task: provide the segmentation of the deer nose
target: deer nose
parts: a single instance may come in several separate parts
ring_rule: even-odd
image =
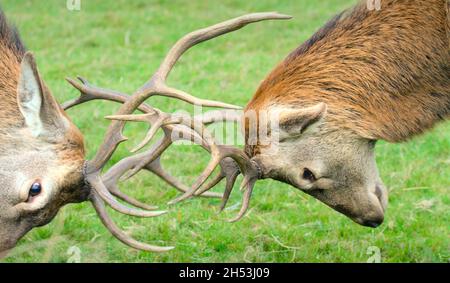
[[[368,220],[363,222],[363,225],[369,227],[376,228],[382,224],[383,223],[383,219],[379,219],[381,220]]]

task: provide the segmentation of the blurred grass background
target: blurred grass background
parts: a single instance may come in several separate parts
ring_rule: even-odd
[[[384,225],[376,229],[362,227],[301,192],[275,181],[261,181],[257,185],[248,215],[236,224],[225,222],[239,210],[241,195],[238,189],[233,193],[228,210],[222,214],[216,213],[220,200],[196,198],[169,208],[165,203],[177,195],[176,191],[148,173],[143,173],[121,186],[125,192],[147,202],[171,209],[168,215],[151,219],[137,219],[110,212],[120,226],[138,239],[160,245],[176,245],[176,250],[161,254],[146,253],[130,249],[111,236],[101,224],[89,203],[66,206],[50,225],[34,230],[24,238],[5,261],[10,262],[63,262],[80,260],[86,262],[365,262],[372,256],[373,247],[380,250],[382,262],[450,262],[449,198],[450,180],[450,123],[444,123],[424,135],[404,144],[378,143],[377,160],[382,178],[390,189],[390,202]],[[309,37],[333,15],[355,4],[355,0],[227,1],[81,0],[81,11],[69,11],[64,0],[41,1],[5,0],[0,3],[10,20],[17,25],[28,48],[35,53],[41,73],[59,101],[63,102],[79,94],[63,80],[67,76],[83,75],[96,85],[130,93],[144,83],[155,70],[172,44],[183,35],[193,30],[250,12],[277,11],[295,16],[291,21],[275,21],[258,23],[195,47],[183,57],[170,77],[170,84],[202,98],[215,99],[244,106],[267,73],[292,50]],[[113,114],[118,108],[117,104],[96,101],[67,112],[85,135],[89,157],[94,154],[108,126],[103,116]],[[193,146],[176,146],[164,155],[163,162],[166,169],[190,184],[208,161],[208,155]],[[133,139],[120,147],[112,162],[130,154],[129,150],[141,140],[145,127],[133,124],[128,126],[125,134]],[[184,103],[162,98],[152,98],[150,103],[166,111],[173,111],[181,108],[190,111],[192,107]],[[224,190],[222,184],[215,191]]]

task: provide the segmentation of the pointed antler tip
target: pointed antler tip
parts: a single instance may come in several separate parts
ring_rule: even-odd
[[[277,14],[280,20],[281,19],[292,19],[293,17],[293,16],[285,14],[277,13]]]
[[[167,201],[167,205],[174,205],[180,201],[176,199],[175,199],[173,200],[172,200],[168,202]]]
[[[147,211],[150,213],[148,214],[152,216],[149,217],[153,217],[163,215],[168,213],[168,211]]]
[[[77,75],[77,79],[81,81],[83,83],[87,83],[87,80],[83,77],[79,75]]]
[[[229,223],[234,223],[239,221],[240,219],[241,221],[242,216],[238,216],[240,217],[236,217],[231,219],[225,220]]]
[[[294,18],[290,15],[284,14],[274,11],[270,12],[263,12],[251,14],[248,15],[251,16],[261,16],[266,19],[268,20],[271,19],[289,19]]]
[[[65,80],[71,84],[74,85],[77,83],[75,80],[70,77],[65,77]]]
[[[135,153],[139,151],[147,145],[150,141],[150,140],[142,142],[139,145],[134,148],[133,147],[130,151],[131,153]]]
[[[278,11],[272,11],[274,12],[269,12],[266,14],[270,14],[278,19],[289,19],[293,18],[293,16],[277,12]]]
[[[165,247],[161,248],[162,252],[166,252],[174,249],[176,248],[173,246],[167,246],[169,247]]]

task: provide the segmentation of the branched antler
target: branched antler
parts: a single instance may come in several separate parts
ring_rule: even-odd
[[[290,16],[274,13],[255,13],[240,17],[189,33],[178,41],[171,49],[154,75],[131,96],[115,91],[92,86],[87,80],[79,77],[80,82],[72,79],[67,79],[69,83],[79,90],[81,94],[79,98],[64,103],[62,108],[67,109],[92,100],[106,100],[123,103],[116,114],[105,118],[112,120],[105,137],[94,158],[85,163],[85,181],[91,188],[91,200],[104,224],[119,240],[137,249],[159,252],[171,249],[171,247],[156,247],[137,242],[119,229],[108,216],[104,207],[105,203],[115,210],[125,214],[143,217],[151,217],[161,215],[165,211],[152,211],[155,207],[147,205],[126,195],[119,190],[118,181],[132,177],[142,169],[152,172],[183,193],[183,194],[170,202],[170,205],[194,196],[219,197],[223,195],[207,192],[222,180],[226,179],[226,188],[220,209],[224,209],[237,177],[241,173],[245,176],[241,186],[245,191],[242,207],[237,217],[230,221],[236,221],[243,216],[248,207],[254,185],[259,176],[258,168],[241,149],[219,144],[205,126],[220,121],[239,121],[239,115],[230,115],[230,110],[213,111],[209,113],[195,116],[166,113],[145,103],[148,98],[158,95],[177,99],[196,105],[229,109],[241,109],[237,106],[217,101],[200,99],[180,90],[171,87],[166,84],[168,75],[182,54],[194,45],[221,35],[240,29],[248,24],[264,20],[289,19]],[[188,140],[200,145],[211,154],[211,160],[192,186],[188,187],[162,169],[159,156],[177,140]],[[123,159],[101,176],[102,170],[113,154],[120,143],[126,140],[122,133],[124,126],[127,121],[147,122],[150,126],[145,138],[132,152],[140,150],[152,140],[159,129],[163,129],[164,137],[157,141],[148,151]],[[207,184],[204,184],[219,164],[221,168],[220,173]],[[129,207],[117,202],[116,197],[133,206]],[[132,114],[137,110],[143,114]]]

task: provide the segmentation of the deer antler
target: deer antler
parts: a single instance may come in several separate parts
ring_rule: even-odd
[[[151,171],[182,192],[181,196],[171,201],[170,205],[197,195],[212,197],[220,197],[221,195],[207,192],[224,178],[227,182],[226,189],[221,208],[224,207],[238,175],[242,173],[245,177],[241,187],[245,189],[244,199],[241,210],[233,221],[240,219],[247,210],[253,187],[260,174],[258,168],[241,149],[218,144],[210,132],[206,129],[206,125],[219,121],[229,120],[234,121],[240,119],[234,115],[229,115],[231,111],[217,111],[200,116],[179,115],[166,113],[145,103],[149,97],[158,95],[178,99],[191,104],[229,109],[240,109],[240,107],[221,102],[199,99],[183,91],[171,87],[166,84],[167,77],[182,54],[196,44],[239,29],[248,24],[264,20],[289,19],[290,16],[274,13],[256,13],[246,15],[189,33],[178,41],[171,49],[154,75],[139,89],[131,97],[116,91],[95,87],[86,80],[79,77],[80,82],[72,79],[66,80],[82,93],[79,98],[63,103],[65,109],[93,100],[100,99],[118,102],[123,104],[115,115],[106,117],[112,120],[105,137],[94,158],[86,162],[84,172],[86,184],[91,188],[91,201],[103,223],[119,240],[132,247],[143,250],[159,252],[171,249],[171,247],[156,247],[137,242],[119,229],[107,214],[104,206],[105,202],[112,208],[122,213],[134,216],[149,217],[161,215],[165,211],[150,211],[156,208],[142,203],[120,192],[117,184],[120,179],[127,179],[143,169]],[[205,169],[191,187],[186,186],[163,170],[160,164],[160,155],[176,140],[190,140],[200,145],[212,155],[211,160]],[[149,123],[150,127],[145,139],[133,151],[137,151],[146,145],[154,136],[158,129],[162,129],[165,136],[148,151],[123,159],[101,177],[102,170],[113,154],[120,143],[126,140],[122,133],[126,121],[137,121]],[[222,166],[220,174],[202,188],[201,187],[210,176],[218,165]],[[137,208],[126,206],[118,202],[114,197],[115,196]],[[132,114],[136,110],[143,112],[143,114]]]

